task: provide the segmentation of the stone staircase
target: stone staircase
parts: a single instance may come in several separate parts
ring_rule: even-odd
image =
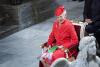
[[[14,26],[0,26],[0,39],[1,39],[10,35],[13,33],[17,32],[18,30],[18,26],[16,25],[12,25]]]

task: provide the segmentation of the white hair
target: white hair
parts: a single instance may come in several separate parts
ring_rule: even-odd
[[[63,16],[61,17],[66,18],[67,12],[65,9],[62,14],[59,16]]]

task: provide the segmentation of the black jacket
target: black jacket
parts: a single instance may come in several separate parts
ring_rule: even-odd
[[[100,21],[100,0],[85,0],[84,10],[83,15],[85,20],[87,18],[92,20],[93,22]]]

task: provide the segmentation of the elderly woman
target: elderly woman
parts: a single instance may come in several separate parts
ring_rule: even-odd
[[[56,46],[58,47],[54,52],[49,55],[49,59],[51,55],[51,63],[57,59],[60,58],[69,58],[67,59],[71,58],[71,60],[76,58],[77,54],[77,49],[75,48],[71,49],[72,47],[77,46],[78,46],[78,38],[75,30],[73,25],[72,24],[70,20],[66,19],[66,11],[64,7],[64,6],[61,5],[60,7],[59,5],[55,11],[55,15],[57,19],[55,21],[53,25],[53,27],[48,39],[47,46],[48,44],[49,48],[53,48],[51,47]]]

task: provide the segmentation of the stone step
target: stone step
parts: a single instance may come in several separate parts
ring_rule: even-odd
[[[0,39],[4,38],[18,31],[18,26],[16,25],[12,25],[14,26],[0,26]]]
[[[54,9],[56,8],[57,4],[52,0],[40,0],[38,1],[33,1],[33,9],[34,19],[36,22],[37,23],[38,23],[45,20],[50,18],[50,17],[54,16]]]

